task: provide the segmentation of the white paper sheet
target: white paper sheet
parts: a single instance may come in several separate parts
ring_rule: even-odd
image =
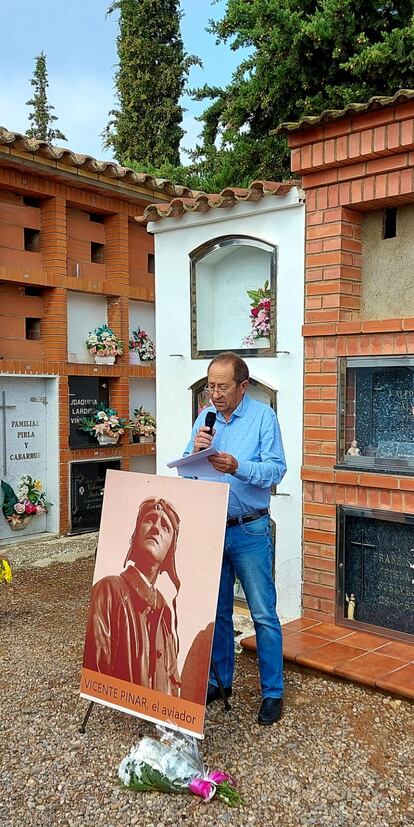
[[[208,457],[215,455],[219,453],[215,448],[211,447],[185,457],[180,456],[167,463],[167,467],[172,468],[176,467],[180,477],[217,478],[219,474],[208,461]]]

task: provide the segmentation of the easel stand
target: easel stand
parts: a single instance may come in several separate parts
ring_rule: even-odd
[[[211,668],[218,685],[219,690],[221,698],[223,702],[225,711],[227,712],[231,710],[231,706],[226,695],[220,678],[217,669],[213,660],[211,660]],[[84,717],[81,724],[78,729],[80,734],[85,734],[86,730],[86,726],[88,722],[93,707],[95,703],[94,701],[90,701]]]

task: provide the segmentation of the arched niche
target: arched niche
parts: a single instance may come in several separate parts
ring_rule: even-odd
[[[247,395],[252,398],[270,405],[273,410],[277,411],[277,391],[256,379],[250,377],[247,391]],[[202,410],[211,404],[204,389],[207,382],[207,376],[205,376],[189,387],[192,392],[192,401],[193,423]]]
[[[276,352],[276,306],[277,248],[273,245],[253,237],[238,235],[227,235],[212,240],[190,252],[191,292],[191,314],[192,358],[209,358],[224,350],[230,350],[246,356],[274,356]],[[247,292],[264,290],[266,284],[266,297],[270,302],[270,308],[266,308],[263,320],[268,333],[252,339],[253,321],[257,324],[260,320],[251,316],[252,298]],[[250,335],[250,342],[246,341]]]

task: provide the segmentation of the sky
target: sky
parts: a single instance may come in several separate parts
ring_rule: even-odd
[[[67,143],[58,142],[78,153],[88,154],[100,159],[111,160],[111,150],[103,150],[101,134],[108,121],[108,113],[116,104],[114,78],[117,61],[116,43],[117,22],[114,14],[105,16],[110,0],[21,0],[14,4],[0,0],[0,125],[13,132],[25,133],[29,125],[28,116],[31,110],[26,104],[33,92],[30,80],[33,74],[35,56],[43,50],[46,54],[49,84],[47,101],[54,106],[58,121],[54,124],[67,136]],[[233,53],[228,45],[215,45],[215,37],[205,31],[209,18],[219,19],[223,14],[226,0],[180,0],[184,16],[181,24],[183,41],[187,52],[198,55],[203,61],[203,68],[192,67],[189,82],[190,87],[226,84],[242,57],[241,52]],[[186,96],[181,104],[189,110],[184,114],[183,126],[187,133],[182,144],[189,148],[193,146],[200,131],[200,125],[194,118],[205,109],[205,103],[196,103]]]

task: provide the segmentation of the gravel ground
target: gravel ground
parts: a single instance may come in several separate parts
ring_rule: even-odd
[[[91,827],[189,825],[278,825],[293,827],[297,825],[379,827],[414,824],[414,706],[407,702],[397,704],[385,696],[351,685],[287,668],[285,714],[280,724],[266,729],[256,723],[258,700],[256,657],[246,651],[238,655],[232,710],[227,716],[219,703],[207,710],[206,736],[201,748],[206,763],[212,768],[226,769],[237,777],[246,805],[233,811],[217,800],[205,805],[190,795],[171,795],[132,793],[121,788],[117,780],[117,765],[143,734],[153,734],[153,727],[129,715],[95,705],[84,736],[77,731],[87,705],[77,692],[93,560],[87,559],[69,563],[55,563],[46,568],[17,571],[13,587],[0,589],[1,670],[0,675],[1,718],[0,731],[0,760],[2,764],[0,795],[0,824],[4,827]]]

